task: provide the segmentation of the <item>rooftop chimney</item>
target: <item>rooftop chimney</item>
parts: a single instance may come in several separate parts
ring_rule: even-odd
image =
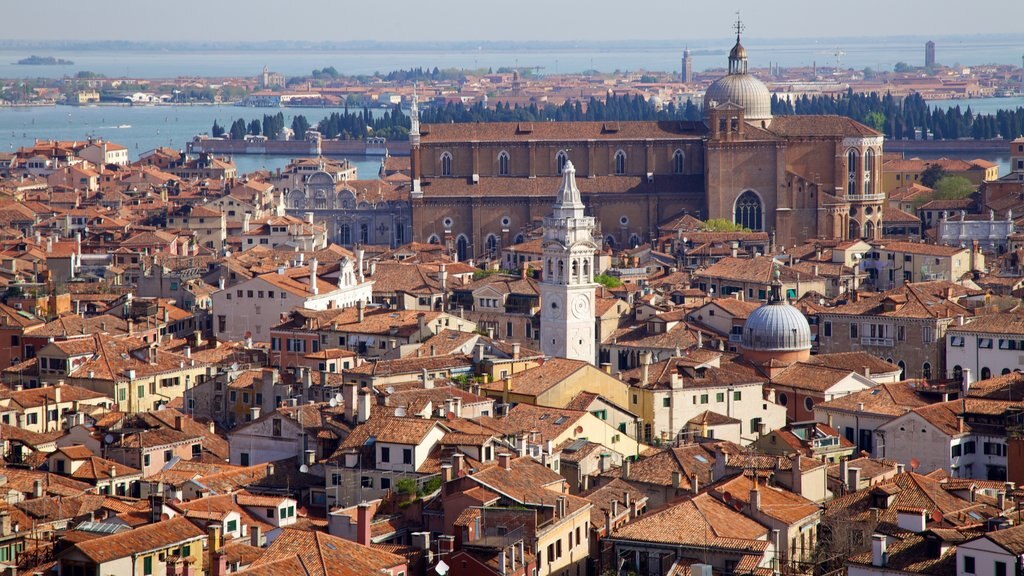
[[[886,565],[888,560],[886,535],[881,534],[874,534],[872,537],[872,565],[878,567],[882,567]]]
[[[504,453],[498,454],[498,465],[506,470],[510,470],[512,455],[506,452],[502,452]]]
[[[848,468],[847,483],[848,490],[851,492],[855,492],[859,490],[860,480],[860,475],[861,471],[860,468]]]
[[[310,265],[310,278],[309,282],[311,291],[313,295],[318,295],[318,284],[317,280],[318,272],[318,262],[316,258],[312,258]],[[359,321],[362,321],[361,317]]]
[[[363,502],[358,505],[357,512],[357,542],[364,546],[369,546],[371,542],[371,528],[372,518],[370,510],[370,503]]]
[[[358,395],[357,418],[357,422],[361,424],[365,422],[369,419],[371,410],[372,395],[367,389],[360,390]]]

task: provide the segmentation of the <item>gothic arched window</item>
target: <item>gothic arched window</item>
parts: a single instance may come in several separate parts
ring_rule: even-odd
[[[339,226],[339,244],[346,246],[352,244],[352,235],[351,226],[346,223]]]
[[[432,234],[428,239],[428,244],[432,244],[435,245],[440,244],[440,240],[438,236],[436,234]]]
[[[563,149],[556,154],[556,166],[557,174],[560,175],[563,173],[563,169],[565,165],[568,160],[568,155]]]
[[[369,244],[369,225],[366,223],[361,223],[359,230],[360,244]]]
[[[448,152],[444,152],[441,156],[441,176],[452,176],[452,155]]]
[[[465,261],[468,257],[468,240],[465,235],[459,235],[456,242],[456,253],[458,261]]]
[[[486,239],[485,244],[488,255],[493,258],[497,255],[498,242],[497,237],[493,234],[489,234]]]
[[[868,240],[873,240],[875,228],[874,223],[870,221],[866,221],[863,228],[863,237]]]
[[[850,219],[849,228],[849,239],[856,239],[861,238],[861,227],[859,223],[855,220]]]
[[[758,231],[762,230],[762,218],[763,210],[761,201],[757,194],[752,191],[746,191],[737,198],[734,211],[734,222],[752,231]]]
[[[856,150],[851,149],[848,153],[847,161],[848,177],[847,195],[856,195],[857,167],[858,154]]]
[[[675,174],[682,174],[684,171],[685,156],[682,150],[678,149],[674,152],[673,157],[672,172]]]
[[[501,151],[498,156],[498,176],[509,176],[509,162],[510,158],[508,153],[505,151]]]
[[[615,153],[614,160],[615,175],[625,175],[626,171],[626,154],[623,150],[619,150]]]

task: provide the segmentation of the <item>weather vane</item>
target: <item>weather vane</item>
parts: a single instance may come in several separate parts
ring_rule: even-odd
[[[740,11],[736,12],[737,19],[734,27],[736,30],[738,40],[740,35],[745,29],[745,27],[742,23],[740,16]]]

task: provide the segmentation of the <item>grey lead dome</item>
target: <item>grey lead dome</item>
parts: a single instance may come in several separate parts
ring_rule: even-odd
[[[784,302],[770,302],[752,312],[743,326],[742,344],[745,349],[760,351],[792,351],[809,350],[811,346],[811,336],[809,324],[803,314],[796,308]]]
[[[749,73],[727,75],[717,80],[707,89],[704,99],[704,116],[708,117],[710,110],[716,106],[731,103],[744,107],[744,116],[746,120],[768,120],[772,118],[771,109],[771,95],[766,85]]]

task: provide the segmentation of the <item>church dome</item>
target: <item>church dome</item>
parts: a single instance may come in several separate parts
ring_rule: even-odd
[[[731,103],[744,107],[744,116],[747,121],[771,119],[771,95],[766,85],[750,74],[741,74],[730,74],[717,80],[707,89],[704,99],[704,114],[705,118],[709,117],[711,109],[716,106]]]
[[[776,300],[762,306],[751,313],[743,326],[742,345],[745,350],[772,352],[802,351],[811,349],[811,335],[808,321],[798,309],[782,301]]]
[[[712,108],[729,103],[743,107],[745,121],[762,121],[771,119],[771,94],[766,85],[748,72],[748,59],[746,49],[742,46],[738,32],[743,27],[738,21],[736,42],[729,55],[728,75],[716,80],[705,92],[703,105],[704,119],[709,119]]]

